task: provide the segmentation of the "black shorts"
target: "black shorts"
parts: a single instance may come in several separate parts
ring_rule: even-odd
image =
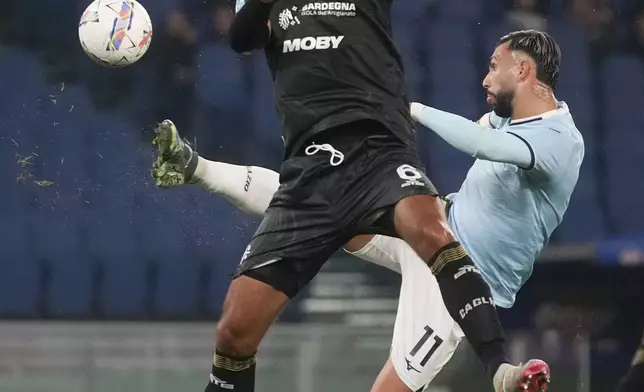
[[[292,298],[314,277],[329,257],[357,234],[381,234],[396,236],[393,224],[393,207],[401,200],[409,196],[421,194],[437,195],[436,189],[426,176],[415,147],[403,143],[377,121],[364,120],[343,125],[318,134],[306,143],[304,148],[283,163],[280,175],[280,186],[273,198],[258,229],[246,250],[235,276],[246,275],[270,285]],[[327,144],[343,154],[343,161],[335,166],[331,164],[332,153],[322,147],[314,155],[306,155],[307,148],[313,143],[319,146]]]

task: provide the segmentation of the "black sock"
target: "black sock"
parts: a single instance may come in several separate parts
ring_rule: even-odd
[[[465,250],[457,241],[443,247],[436,253],[428,263],[439,284],[445,305],[453,319],[457,321],[470,344],[485,365],[488,372],[492,378],[500,365],[504,363],[509,363],[504,346],[505,337],[489,287],[482,277]]]
[[[617,389],[617,392],[640,392],[644,391],[644,363],[640,363],[632,366],[627,374],[621,381]]]
[[[204,392],[234,391],[239,392],[254,392],[255,380],[255,355],[243,357],[229,355],[216,351],[211,371],[209,383]]]

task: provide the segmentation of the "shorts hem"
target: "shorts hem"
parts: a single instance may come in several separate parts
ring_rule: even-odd
[[[283,259],[277,259],[266,263],[237,271],[233,276],[232,280],[238,279],[241,275],[263,283],[286,295],[289,299],[293,299],[299,292],[299,287],[292,284],[292,282],[287,283],[282,279],[276,277],[276,276],[266,272],[266,268],[274,267],[274,266]]]
[[[344,249],[345,252],[352,255],[357,256],[362,256],[369,252],[371,250],[382,240],[382,236],[375,234],[372,239],[360,249],[356,251],[350,251],[345,248]]]
[[[407,377],[405,373],[400,371],[398,366],[399,366],[396,360],[390,355],[390,358],[396,373],[398,377],[407,387],[413,391],[417,391],[420,390],[426,386],[426,384],[418,385],[418,383],[411,382],[409,378]]]

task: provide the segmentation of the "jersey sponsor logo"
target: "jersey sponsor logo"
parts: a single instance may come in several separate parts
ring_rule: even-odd
[[[289,40],[285,40],[283,44],[283,53],[294,52],[304,50],[302,51],[318,50],[337,49],[344,38],[344,36],[321,36],[317,37],[311,37],[297,38]]]
[[[472,272],[474,272],[480,274],[480,271],[474,266],[465,266],[459,268],[457,273],[454,276],[454,280],[456,280],[467,273]]]
[[[299,19],[294,15],[292,11],[297,11],[297,7],[293,7],[292,10],[287,8],[287,9],[282,10],[278,16],[278,21],[279,25],[283,30],[287,30],[291,26],[293,26],[300,23]]]
[[[348,2],[315,2],[313,3],[309,3],[298,9],[297,5],[283,9],[278,16],[278,23],[281,28],[285,30],[292,26],[298,25],[301,23],[297,15],[299,11],[299,16],[334,16],[338,17],[349,16],[355,16],[356,12],[356,7],[354,3]]]
[[[490,305],[494,306],[494,301],[492,297],[479,297],[470,302],[471,303],[466,304],[464,308],[459,311],[461,319],[464,319],[471,311],[480,306],[485,305]]]
[[[226,381],[222,380],[210,373],[210,383],[211,383],[217,386],[222,389],[234,390],[235,388],[234,384],[231,384]]]
[[[356,8],[355,3],[349,2],[313,2],[307,4],[301,8],[300,12],[302,16],[355,16],[356,12]]]

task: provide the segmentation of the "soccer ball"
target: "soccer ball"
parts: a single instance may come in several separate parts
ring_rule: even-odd
[[[79,39],[84,50],[95,62],[108,67],[123,67],[136,62],[148,51],[152,38],[152,25],[150,17],[144,7],[135,0],[96,0],[87,7],[80,20],[79,27]]]

